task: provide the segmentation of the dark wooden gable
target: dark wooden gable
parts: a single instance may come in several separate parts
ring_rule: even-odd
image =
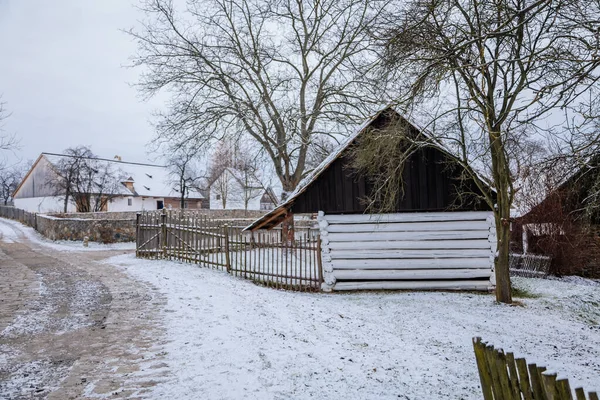
[[[473,179],[461,179],[461,168],[451,156],[437,147],[423,147],[412,154],[403,170],[404,195],[397,203],[395,212],[490,210],[487,205],[480,196],[481,193]],[[318,176],[294,201],[290,211],[294,213],[313,213],[321,210],[327,213],[363,213],[367,210],[364,199],[373,188],[366,179],[353,172],[347,150],[345,151],[323,171]],[[389,117],[382,113],[372,124],[378,126],[389,121]]]

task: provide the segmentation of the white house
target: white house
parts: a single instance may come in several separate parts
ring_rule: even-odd
[[[275,207],[274,191],[268,187],[266,190],[259,180],[250,173],[234,168],[226,168],[210,183],[210,209],[227,209],[250,210],[271,210]]]
[[[152,210],[166,208],[180,208],[180,195],[166,166],[127,162],[97,158],[88,160],[108,165],[111,171],[110,178],[114,180],[102,194],[107,200],[101,211],[129,211]],[[70,156],[50,153],[42,153],[35,162],[13,195],[15,207],[31,212],[63,212],[65,196],[57,186],[58,175],[56,171],[61,161]],[[201,208],[203,196],[199,192],[191,191],[186,195],[185,208]],[[69,200],[67,207],[68,213],[77,211],[75,204]]]

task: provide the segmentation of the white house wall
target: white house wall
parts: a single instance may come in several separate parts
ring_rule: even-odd
[[[37,213],[59,213],[64,211],[64,198],[60,196],[51,196],[47,197],[19,198],[14,199],[14,207],[30,212]],[[108,204],[108,211],[113,212],[139,211],[144,210],[157,210],[157,201],[162,200],[164,203],[164,198],[156,198],[152,197],[144,198],[130,196],[132,197],[115,197]],[[76,206],[71,202],[68,203],[68,212],[76,212]],[[128,198],[131,198],[132,202],[131,206],[128,205]]]
[[[491,212],[404,213],[375,215],[326,215],[320,212],[318,217],[321,234],[324,283],[323,290],[393,289],[488,290],[495,285],[493,273],[496,238],[494,219]]]
[[[153,210],[157,210],[157,201],[163,201],[164,205],[164,198],[150,197],[142,197],[125,196],[121,197],[116,197],[111,200],[113,201],[108,203],[108,211],[116,212],[131,211]],[[132,199],[132,204],[130,207],[128,204],[128,199]]]
[[[14,207],[30,212],[37,213],[55,213],[64,211],[64,198],[60,196],[51,196],[47,197],[40,197],[18,198],[14,198]],[[69,202],[67,210],[69,212],[75,212],[76,210],[75,205]]]

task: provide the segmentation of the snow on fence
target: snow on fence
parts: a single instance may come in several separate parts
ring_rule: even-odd
[[[552,259],[548,256],[533,254],[519,254],[511,253],[509,259],[511,276],[542,278],[548,275]]]
[[[137,219],[137,235],[136,256],[143,258],[170,259],[198,264],[207,267],[225,270],[230,274],[252,280],[272,287],[303,291],[312,291],[320,289],[322,279],[319,236],[318,231],[311,229],[297,229],[294,240],[290,242],[282,240],[281,231],[255,232],[242,232],[243,226],[229,226],[226,220],[216,220],[195,211],[164,210],[139,213]]]
[[[31,213],[21,209],[10,206],[0,206],[0,216],[6,218],[16,220],[27,225],[36,229],[37,227],[36,213]]]
[[[484,400],[531,400],[536,399],[559,400],[598,400],[598,393],[589,391],[587,397],[583,388],[577,388],[572,392],[568,379],[564,378],[557,379],[557,373],[549,373],[546,368],[532,363],[528,365],[524,358],[515,358],[513,353],[503,351],[483,342],[481,338],[477,337],[472,340],[481,383]]]
[[[343,215],[326,215],[320,211],[318,218],[323,251],[324,290],[394,289],[487,290],[494,286],[493,268],[496,245],[496,234],[493,216],[490,212],[456,212]]]

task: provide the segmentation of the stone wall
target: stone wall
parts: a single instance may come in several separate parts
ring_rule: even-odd
[[[52,217],[64,219],[81,219],[112,220],[135,220],[136,218],[137,211],[127,211],[125,212],[102,212],[80,213],[76,212],[70,213],[51,213],[45,215]]]
[[[37,214],[37,231],[51,240],[82,240],[86,236],[92,241],[106,243],[125,242],[134,241],[136,236],[136,223],[135,218],[123,219],[76,218],[59,218],[55,216]]]

